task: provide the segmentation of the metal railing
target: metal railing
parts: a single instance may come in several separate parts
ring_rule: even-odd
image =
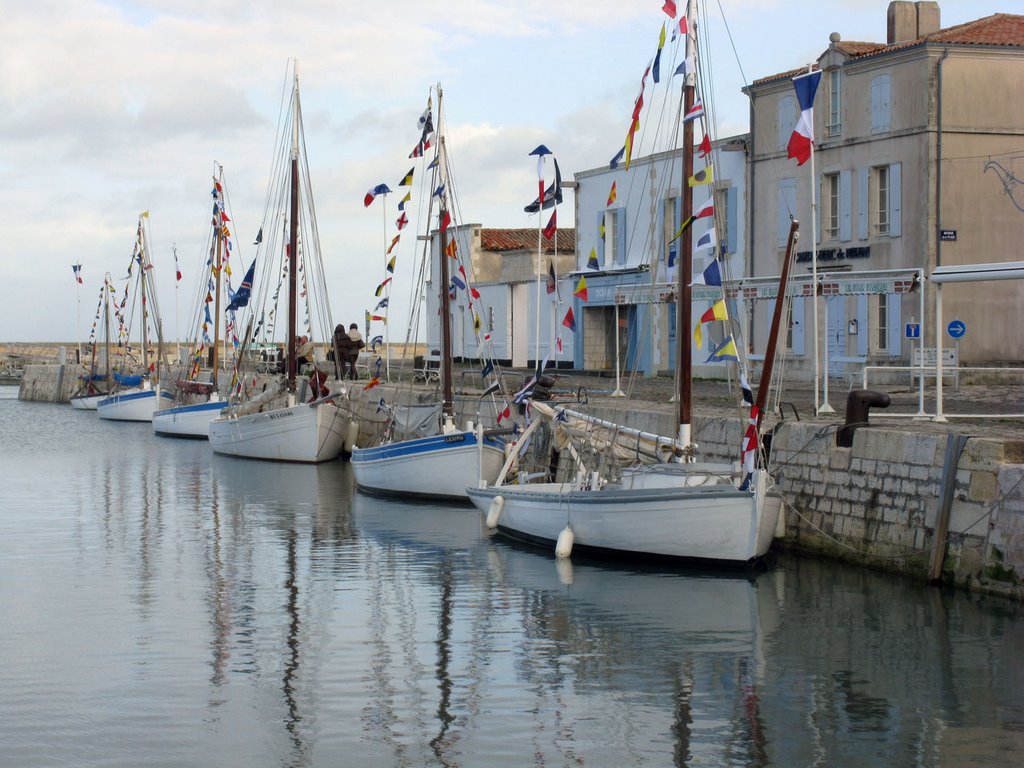
[[[894,417],[908,417],[920,419],[932,419],[936,421],[944,421],[948,418],[993,418],[997,419],[1012,418],[1024,418],[1024,413],[946,413],[938,403],[934,413],[925,412],[925,378],[937,379],[938,366],[895,366],[865,365],[862,371],[862,388],[869,389],[869,374],[876,372],[892,373],[905,372],[910,375],[911,383],[916,376],[918,380],[918,412],[913,414],[893,412],[887,414]],[[952,368],[943,366],[942,371],[943,377],[952,375],[959,386],[960,377],[965,374],[996,374],[1023,377],[1024,367],[981,367],[959,366]]]

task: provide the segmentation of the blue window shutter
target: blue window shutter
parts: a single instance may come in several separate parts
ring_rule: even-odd
[[[627,261],[626,244],[626,212],[625,208],[621,208],[616,211],[615,221],[616,251],[616,262],[621,265],[625,265]]]
[[[897,237],[901,236],[901,163],[895,163],[889,166],[889,233],[891,237]]]
[[[595,230],[596,240],[596,245],[598,261],[602,269],[605,267],[605,244],[604,239],[601,234],[605,218],[605,210],[599,210],[597,213],[597,218]]]
[[[726,191],[726,222],[727,228],[726,232],[727,248],[727,252],[734,255],[738,249],[737,195],[737,191],[736,187],[729,187]]]
[[[798,297],[792,298],[792,317],[793,321],[792,336],[792,351],[794,355],[805,355],[804,334],[805,320],[804,297]]]
[[[786,148],[796,123],[796,108],[795,97],[786,95],[779,99],[777,110],[777,148],[781,150]]]
[[[857,295],[857,304],[855,317],[858,325],[858,333],[856,339],[856,354],[861,357],[868,355],[869,326],[868,303],[868,295]]]
[[[889,294],[887,303],[888,313],[888,351],[890,356],[894,357],[898,357],[902,355],[901,345],[903,336],[902,331],[903,331],[901,318],[901,294]]]
[[[839,204],[840,208],[839,229],[839,240],[846,242],[852,240],[852,218],[851,214],[852,196],[852,172],[850,169],[840,170],[839,179]]]
[[[871,132],[876,132],[880,131],[880,88],[879,77],[871,79],[870,92]]]
[[[795,215],[796,193],[796,180],[791,178],[778,180],[778,226],[777,241],[779,246],[786,246],[789,230],[791,212]]]
[[[857,198],[857,236],[859,240],[864,240],[868,239],[868,171],[867,167],[858,168]]]
[[[871,108],[872,124],[871,129],[873,133],[884,132],[891,130],[891,77],[887,75],[880,75],[871,80]]]

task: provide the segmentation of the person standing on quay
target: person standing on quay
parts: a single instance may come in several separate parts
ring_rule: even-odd
[[[358,378],[356,367],[358,360],[360,350],[365,346],[360,332],[356,323],[351,323],[348,335],[350,341],[348,362],[350,371],[350,377],[353,381]]]
[[[342,381],[345,377],[348,360],[351,350],[351,340],[345,328],[344,324],[338,323],[335,328],[333,337],[334,351],[334,358],[337,378]]]

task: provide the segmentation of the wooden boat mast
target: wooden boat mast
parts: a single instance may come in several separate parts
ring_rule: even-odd
[[[141,332],[142,344],[143,377],[149,374],[148,350],[148,314],[146,284],[146,267],[148,243],[146,243],[144,235],[143,219],[140,215],[138,226],[138,237],[139,259],[138,265],[142,315],[142,328]]]
[[[452,343],[449,288],[450,276],[447,253],[447,236],[444,223],[448,212],[447,205],[448,190],[446,186],[445,193],[441,195],[439,214],[439,258],[440,276],[439,280],[441,323],[441,370],[442,392],[442,412],[447,422],[454,417],[452,374]],[[439,83],[437,87],[437,121],[436,125],[439,139],[438,151],[441,159],[440,166],[443,172],[447,169],[446,151],[442,120],[442,90]],[[448,182],[441,173],[442,183]]]
[[[765,354],[764,362],[758,387],[756,402],[756,427],[759,428],[766,403],[776,354],[777,344],[785,302],[789,273],[795,244],[799,236],[799,221],[791,218],[786,251],[780,275],[778,292],[775,303]]]
[[[678,248],[677,270],[676,313],[677,405],[679,430],[678,438],[689,461],[693,460],[691,441],[692,403],[692,372],[691,319],[692,291],[690,284],[692,277],[692,229],[687,227],[681,237]],[[681,222],[687,222],[693,211],[692,190],[688,182],[693,173],[693,130],[694,120],[683,123],[683,168],[681,181],[682,199]],[[695,101],[695,72],[689,71],[685,74],[683,115],[688,113]],[[689,32],[686,39],[685,54],[687,61],[696,61],[696,52],[691,50],[694,40]],[[692,19],[689,1],[687,7],[687,16]]]
[[[214,338],[212,359],[211,364],[212,391],[216,393],[219,389],[218,378],[220,343],[221,287],[222,245],[224,226],[222,215],[215,214],[214,220],[215,234],[215,259],[214,264],[215,286]],[[220,167],[220,179],[221,195],[223,195],[223,169]],[[215,187],[218,183],[218,179],[214,177]],[[221,204],[224,202],[222,197]]]
[[[293,92],[293,129],[291,153],[291,170],[288,265],[288,329],[287,352],[287,390],[294,395],[296,391],[297,368],[296,361],[296,329],[297,272],[299,193],[299,169],[298,164],[299,142],[299,123],[300,117],[297,63],[296,63]]]

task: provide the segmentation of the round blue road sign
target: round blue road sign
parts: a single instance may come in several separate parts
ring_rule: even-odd
[[[964,336],[966,332],[966,324],[960,320],[953,320],[948,324],[947,329],[949,336],[955,339],[958,339]]]

